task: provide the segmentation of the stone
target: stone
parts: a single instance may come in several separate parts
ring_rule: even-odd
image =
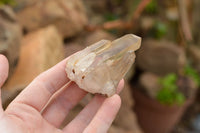
[[[8,81],[4,88],[10,91],[15,91],[13,92],[20,90],[24,88],[37,76],[42,72],[46,70],[56,64],[64,58],[63,44],[62,39],[57,30],[54,26],[49,26],[47,27],[31,33],[27,35],[23,38],[21,48],[19,60],[16,70],[12,76]]]
[[[21,91],[22,90],[12,91],[4,89],[1,90],[2,97],[1,97],[3,108],[6,109],[7,107],[13,100]]]
[[[114,41],[102,40],[94,44],[75,54],[69,58],[66,64],[66,72],[67,74],[69,79],[76,82],[78,86],[88,92],[93,93],[99,93],[104,95],[111,96],[115,94],[116,92],[116,88],[119,82],[125,75],[132,65],[135,60],[135,55],[134,51],[138,49],[140,49],[139,48],[141,44],[141,38],[132,34],[128,34]]]
[[[114,122],[115,125],[124,129],[126,129],[132,131],[137,131],[137,133],[142,133],[142,129],[140,127],[138,123],[136,114],[134,113],[132,109],[127,107],[123,106],[123,102],[122,105],[117,116],[116,117],[115,121]]]
[[[116,39],[113,35],[105,31],[101,30],[97,30],[89,34],[86,38],[86,42],[84,43],[88,44],[92,44],[98,41],[104,39],[109,40],[113,41],[112,40]]]
[[[17,23],[15,14],[14,13],[11,8],[10,8],[6,6],[2,6],[1,8],[0,6],[0,54],[4,54],[8,59],[9,63],[9,77],[11,76],[16,66],[18,60],[20,48],[20,44],[22,32],[22,30],[19,24]]]
[[[125,133],[127,132],[133,133],[131,132],[136,133],[142,133],[142,131],[138,123],[136,115],[134,111],[133,110],[134,104],[134,100],[131,93],[131,88],[130,86],[126,81],[125,84],[124,88],[120,94],[121,99],[122,101],[122,105],[116,117],[116,118],[113,123],[114,125],[123,129]],[[127,115],[124,115],[125,114]]]
[[[89,21],[89,24],[92,25],[99,25],[105,22],[105,14],[108,14],[106,13],[110,12],[110,6],[108,9],[108,0],[84,0],[84,4],[85,4],[88,17]],[[103,13],[104,15],[102,15]]]
[[[83,49],[91,44],[92,44],[98,41],[103,39],[108,40],[112,40],[116,39],[113,35],[103,30],[97,30],[93,32],[83,32],[71,41],[70,40],[68,41],[69,40],[66,41],[64,46],[65,48],[64,47],[65,53],[65,57],[67,57],[81,50],[83,50]]]
[[[22,8],[18,10],[17,11],[18,20],[23,27],[24,27],[26,31],[32,31],[37,29],[48,25],[51,24],[55,25],[58,29],[59,33],[65,37],[71,37],[77,34],[81,31],[82,31],[84,27],[87,23],[87,17],[85,11],[84,6],[81,0],[39,0],[41,1],[32,2],[32,4],[27,4]]]
[[[177,21],[179,19],[179,15],[178,11],[177,6],[173,6],[175,7],[171,7],[167,8],[166,12],[166,16],[169,20],[173,21]]]
[[[155,18],[154,18],[150,16],[143,16],[140,21],[141,21],[140,24],[141,24],[141,28],[145,31],[148,31],[149,30],[154,26],[155,22]]]
[[[40,0],[14,0],[15,2],[12,6],[13,10],[16,12],[17,12],[23,9],[28,6],[30,6],[34,4],[39,1],[42,1]]]
[[[123,106],[130,108],[132,108],[134,105],[134,100],[131,93],[132,93],[131,90],[132,89],[128,82],[126,81],[125,81],[123,90],[120,92],[120,95]]]
[[[154,97],[156,97],[158,93],[161,88],[160,84],[159,83],[159,78],[158,76],[154,74],[149,72],[146,72],[142,74],[139,79],[139,84],[140,82],[141,88],[142,86],[148,95],[149,96],[154,99],[156,98]]]
[[[108,133],[141,133],[139,132],[135,131],[137,132],[133,131],[130,131],[116,126],[111,126],[109,130],[108,129]]]
[[[151,72],[158,75],[159,76],[164,76],[167,74],[172,73],[176,73],[184,67],[186,62],[186,58],[183,49],[182,49],[176,45],[171,42],[162,40],[163,41],[151,40],[145,40],[141,48],[137,53],[137,59],[136,63],[139,68],[144,71]]]
[[[87,10],[89,8],[91,10],[89,13],[94,13],[93,12],[97,13],[101,13],[99,14],[106,13],[107,9],[106,11],[107,8],[106,8],[108,4],[108,1],[106,0],[100,0],[102,1],[96,0],[84,0],[85,3],[87,7]],[[102,10],[103,9],[105,10]],[[91,11],[94,11],[92,12]]]
[[[80,45],[75,42],[70,42],[72,43],[66,43],[68,44],[64,45],[64,51],[65,57],[67,57],[85,48],[83,45]]]

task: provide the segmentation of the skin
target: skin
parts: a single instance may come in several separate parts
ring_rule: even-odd
[[[121,104],[121,100],[118,94],[113,95],[112,97],[106,98],[99,95],[95,95],[94,97],[86,107],[67,125],[61,129],[59,128],[71,109],[84,97],[87,93],[81,89],[73,82],[68,83],[69,81],[65,72],[65,63],[67,58],[50,69],[44,72],[37,77],[15,98],[10,104],[4,112],[1,103],[0,106],[0,131],[6,133],[83,133],[106,133],[115,117],[119,109]],[[0,88],[7,78],[8,74],[8,62],[6,58],[2,55],[0,55]],[[124,80],[121,80],[117,89],[118,93],[122,90],[124,84]]]

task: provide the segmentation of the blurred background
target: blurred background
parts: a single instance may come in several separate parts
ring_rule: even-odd
[[[125,34],[132,33],[142,37],[142,45],[136,54],[136,61],[131,69],[125,78],[126,82],[125,87],[121,94],[122,102],[122,106],[113,124],[109,130],[109,133],[200,133],[200,95],[199,91],[200,79],[200,0],[0,0],[0,53],[5,55],[8,59],[10,64],[9,77],[2,89],[3,104],[4,108],[39,74],[57,63],[68,56],[102,39],[113,40]],[[88,94],[71,112],[64,122],[63,125],[68,123],[91,99],[92,95]]]

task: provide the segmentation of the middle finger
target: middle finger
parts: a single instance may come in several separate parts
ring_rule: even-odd
[[[51,100],[50,102],[43,111],[42,114],[43,117],[50,123],[56,127],[59,127],[62,123],[65,118],[71,109],[88,93],[78,87],[75,82],[71,82],[71,83],[63,87],[61,91],[56,94]]]

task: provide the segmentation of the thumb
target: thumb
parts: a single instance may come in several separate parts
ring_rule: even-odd
[[[1,94],[1,88],[4,83],[6,80],[8,76],[8,67],[9,69],[8,61],[6,57],[2,55],[0,55],[0,113],[4,110],[2,109]]]

